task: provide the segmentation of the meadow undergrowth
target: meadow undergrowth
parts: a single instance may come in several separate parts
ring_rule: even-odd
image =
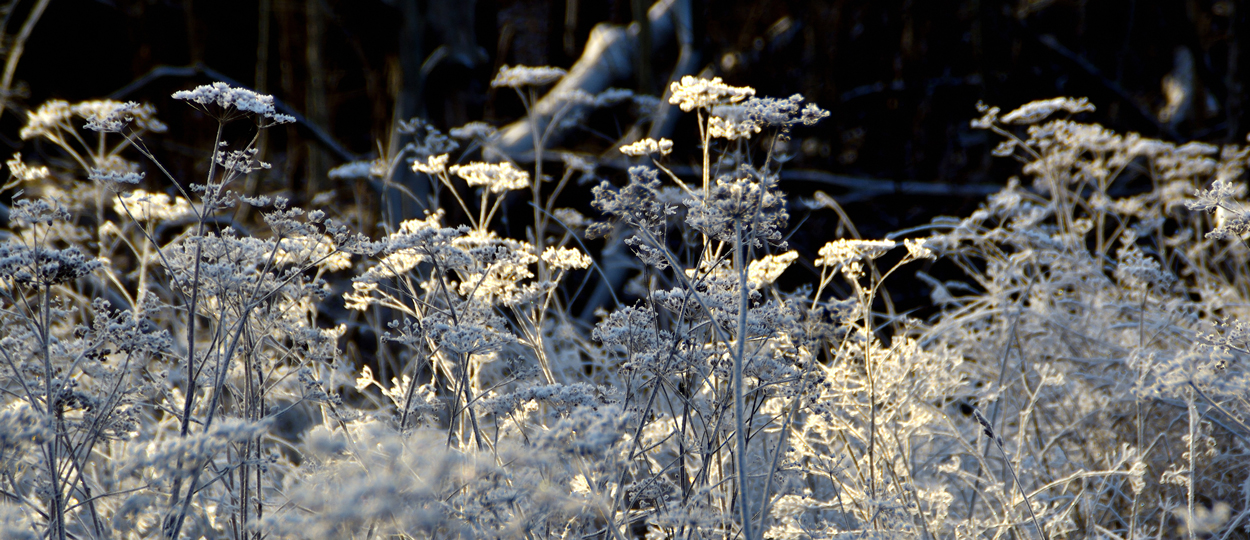
[[[173,94],[216,123],[217,136],[199,180],[176,178],[154,159],[145,141],[167,131],[151,106],[108,101],[50,102],[31,112],[22,134],[60,159],[44,166],[9,160],[10,221],[0,255],[0,531],[4,538],[794,538],[1235,538],[1250,532],[1247,269],[1246,147],[1167,143],[1072,120],[1093,105],[1070,97],[1031,103],[1006,114],[984,105],[973,125],[1002,137],[995,154],[1021,162],[1020,174],[967,218],[945,218],[886,239],[828,238],[823,246],[789,246],[792,213],[837,202],[790,200],[777,184],[789,134],[829,115],[800,96],[776,100],[719,81],[688,77],[671,85],[669,101],[697,119],[699,147],[680,149],[670,140],[637,139],[618,149],[631,164],[621,176],[600,172],[602,158],[549,149],[551,125],[579,122],[592,107],[653,106],[655,99],[621,90],[564,95],[546,128],[535,123],[533,164],[483,160],[499,133],[478,122],[443,133],[417,120],[395,127],[409,143],[373,161],[344,164],[330,173],[356,201],[343,208],[299,208],[280,195],[251,195],[246,179],[267,169],[257,144],[262,130],[294,119],[275,112],[272,98],[219,83]],[[928,284],[936,316],[921,321],[895,312],[884,286],[898,272]],[[492,86],[514,89],[525,107],[565,73],[555,67],[502,69]],[[697,156],[699,176],[681,179],[666,165],[682,149]],[[578,189],[589,192],[595,216],[557,205]],[[425,215],[395,216],[383,195],[408,197]],[[398,167],[409,167],[430,182],[418,191],[396,181]]]

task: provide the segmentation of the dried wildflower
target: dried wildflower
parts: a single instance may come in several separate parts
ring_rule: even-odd
[[[676,208],[660,200],[660,184],[657,171],[648,167],[636,166],[629,169],[630,181],[624,188],[617,189],[606,181],[592,189],[594,197],[591,205],[605,214],[616,217],[653,239],[661,238],[668,217],[677,213]],[[598,235],[612,229],[608,224],[592,224],[587,232],[587,236]],[[663,264],[663,257],[656,254],[648,260],[655,264]],[[635,246],[636,250],[648,250],[652,246]],[[640,240],[627,239],[635,244]]]
[[[39,287],[44,287],[72,281],[85,276],[103,267],[99,261],[87,258],[75,247],[59,250],[39,247],[31,248],[19,243],[11,242],[0,247],[0,279],[11,279],[20,284]]]
[[[596,95],[594,105],[597,107],[606,107],[616,105],[623,102],[633,100],[635,97],[634,91],[628,89],[614,88],[609,88]]]
[[[167,126],[155,118],[155,108],[149,104],[140,104],[133,102],[122,103],[110,100],[95,100],[78,103],[71,107],[72,112],[87,120],[85,129],[102,132],[119,132],[128,125],[139,131],[148,131],[156,133],[161,133],[167,131]]]
[[[1206,234],[1206,238],[1228,240],[1244,238],[1246,234],[1250,233],[1250,212],[1243,207],[1232,210],[1221,207],[1216,209],[1216,227]]]
[[[583,269],[589,267],[592,261],[589,257],[578,250],[573,248],[557,248],[551,245],[543,253],[541,257],[543,261],[556,268],[565,270],[576,269]]]
[[[540,67],[522,66],[509,67],[505,65],[491,82],[491,86],[495,88],[502,87],[520,88],[527,86],[541,86],[553,83],[559,80],[567,74],[566,70],[558,68],[545,66]]]
[[[429,156],[424,163],[419,160],[415,160],[412,165],[413,172],[420,172],[428,174],[445,174],[447,170],[446,166],[449,160],[449,154],[443,154],[435,156]]]
[[[335,249],[333,239],[321,234],[319,237],[303,236],[292,238],[282,238],[275,254],[275,262],[282,264],[291,264],[299,266],[313,264],[328,271],[340,271],[351,267],[351,255]]]
[[[155,108],[149,104],[140,104],[133,102],[124,103],[110,100],[94,100],[82,102],[72,105],[62,100],[51,100],[44,103],[36,110],[28,113],[27,123],[19,133],[23,140],[42,136],[59,143],[63,142],[62,132],[72,131],[77,128],[71,121],[75,116],[86,120],[85,129],[102,132],[119,132],[128,125],[140,132],[148,131],[158,133],[166,131],[168,127],[155,117]]]
[[[748,120],[738,122],[718,116],[713,116],[709,118],[707,129],[709,138],[722,138],[730,140],[745,139],[749,139],[752,135],[760,132],[761,128],[759,124]]]
[[[736,241],[739,231],[742,236],[741,241],[754,247],[762,247],[761,240],[772,241],[779,240],[789,216],[785,206],[785,197],[776,187],[777,179],[775,175],[764,174],[744,166],[734,175],[721,176],[705,199],[697,198],[686,200],[689,209],[686,221],[688,225],[708,236],[723,241]]]
[[[596,102],[595,96],[580,89],[573,89],[559,92],[552,95],[553,98],[558,100],[569,106],[594,106]]]
[[[1022,125],[1036,123],[1061,110],[1074,114],[1081,112],[1091,112],[1095,110],[1094,106],[1088,102],[1087,97],[1078,99],[1063,97],[1046,100],[1041,100],[1028,103],[1005,115],[1001,119],[1002,123]]]
[[[42,104],[36,110],[27,113],[27,122],[20,132],[20,137],[25,140],[40,136],[54,136],[60,129],[73,129],[68,123],[73,113],[68,102],[61,100],[51,100]]]
[[[1125,139],[1128,155],[1134,156],[1143,156],[1153,158],[1161,154],[1173,152],[1176,148],[1175,144],[1155,139],[1144,138],[1135,133],[1130,133]]]
[[[15,153],[12,159],[6,162],[12,175],[17,179],[24,182],[29,181],[41,180],[48,177],[50,173],[46,166],[32,167],[28,166],[22,161],[20,153]]]
[[[650,138],[646,138],[628,145],[620,147],[620,152],[626,155],[638,157],[658,153],[662,156],[668,155],[672,151],[673,143],[671,140],[662,138],[658,141]]]
[[[971,126],[975,129],[988,129],[995,125],[999,121],[998,116],[1001,110],[999,107],[994,107],[979,101],[976,105],[978,112],[982,113],[981,117],[975,120],[971,121]]]
[[[761,259],[750,263],[747,278],[749,286],[753,289],[757,289],[765,285],[773,283],[798,257],[797,251],[792,250],[778,255],[768,255]]]
[[[449,168],[449,172],[458,175],[466,181],[470,187],[485,187],[492,193],[499,194],[507,191],[527,188],[530,184],[530,178],[528,173],[517,168],[509,162],[496,164],[477,162],[473,162],[466,165],[456,165]]]
[[[671,95],[669,99],[669,104],[677,104],[683,111],[688,112],[698,109],[709,109],[714,105],[734,103],[738,103],[755,94],[755,89],[748,87],[732,87],[724,84],[720,78],[716,77],[710,80],[688,76],[684,76],[679,83],[674,81],[670,87]]]
[[[485,400],[482,408],[493,414],[509,414],[522,408],[526,403],[536,401],[553,406],[557,411],[566,414],[577,407],[598,407],[609,403],[606,398],[609,390],[586,383],[576,383],[572,384],[551,384],[524,388],[510,394]]]
[[[254,158],[258,152],[258,148],[254,147],[249,147],[243,150],[229,151],[220,151],[216,153],[215,160],[218,165],[222,166],[225,170],[240,174],[247,174],[255,170],[265,170],[271,168],[271,164]]]
[[[813,263],[818,267],[835,267],[864,259],[875,259],[897,246],[896,242],[885,240],[862,240],[840,239],[825,244],[819,251],[820,257]]]
[[[905,239],[904,244],[908,251],[909,255],[912,259],[936,259],[934,252],[926,246],[926,239]]]
[[[273,120],[277,125],[296,121],[293,116],[276,113],[273,97],[242,88],[233,88],[223,82],[218,82],[211,85],[201,85],[192,90],[177,91],[171,95],[175,99],[184,100],[197,104],[201,110],[213,115],[208,109],[208,105],[215,105],[225,111],[220,118],[224,120],[234,118],[233,112],[249,113]]]
[[[1194,193],[1196,200],[1189,202],[1186,206],[1191,210],[1202,212],[1213,212],[1217,208],[1239,196],[1240,192],[1244,192],[1244,186],[1240,187],[1223,179],[1217,179],[1212,184],[1210,188],[1206,190],[1200,190]]]
[[[59,204],[43,199],[32,200],[28,199],[21,199],[13,202],[9,215],[10,223],[14,225],[26,227],[37,225],[50,225],[57,221],[65,221],[71,218],[69,211]]]
[[[497,299],[508,305],[517,303],[516,296],[521,295],[530,296],[524,288],[523,282],[535,276],[529,267],[539,259],[526,251],[514,250],[498,245],[491,248],[473,250],[473,255],[480,256],[485,266],[466,273],[458,289],[460,294],[489,304]]]
[[[796,94],[788,98],[782,99],[765,97],[761,98],[752,97],[745,102],[744,106],[746,118],[751,122],[757,125],[777,127],[788,129],[800,123],[810,127],[831,114],[812,103],[803,104],[804,99],[802,95]]]
[[[101,182],[107,185],[124,184],[133,185],[137,185],[144,179],[144,174],[135,172],[124,172],[108,171],[93,168],[89,170],[88,178],[93,181]]]

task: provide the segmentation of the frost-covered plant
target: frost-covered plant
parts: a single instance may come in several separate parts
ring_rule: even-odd
[[[679,178],[664,162],[681,149],[666,139],[637,141],[618,149],[637,161],[618,182],[602,181],[591,190],[598,224],[554,201],[575,176],[589,177],[597,164],[569,153],[555,188],[543,188],[542,155],[552,132],[534,122],[535,168],[473,157],[499,134],[480,122],[442,133],[416,120],[397,127],[411,143],[376,160],[343,165],[331,177],[356,180],[361,203],[372,180],[382,195],[400,188],[391,178],[403,166],[430,179],[426,214],[385,222],[374,241],[281,197],[240,195],[233,186],[264,168],[255,140],[224,141],[226,123],[250,120],[258,130],[287,121],[269,97],[218,83],[175,94],[217,122],[218,135],[202,182],[146,179],[139,164],[110,169],[99,164],[147,151],[139,137],[161,130],[152,109],[129,104],[49,105],[24,131],[81,158],[75,171],[10,161],[11,187],[23,182],[43,197],[14,201],[0,272],[0,535],[64,538],[628,538],[1059,537],[1236,536],[1249,527],[1246,378],[1247,207],[1239,183],[1249,153],[1241,147],[1167,143],[1051,116],[1092,111],[1087,100],[1061,98],[1033,103],[1002,116],[988,106],[974,125],[1005,137],[995,153],[1020,159],[1029,184],[1014,179],[968,219],[935,221],[927,238],[826,238],[823,246],[790,246],[785,240],[795,206],[777,186],[782,159],[768,145],[828,114],[800,97],[756,98],[754,90],[691,77],[673,84],[671,102],[697,115],[703,166],[696,178]],[[926,322],[896,314],[883,285],[917,261],[963,270],[963,283],[920,275],[941,311]],[[599,273],[614,245],[635,256],[634,276],[591,325],[569,313],[588,274]],[[561,69],[505,67],[492,84],[518,89],[528,112],[538,103],[533,88],[559,81]],[[597,97],[566,92],[547,119],[557,123],[626,95],[611,90]],[[342,348],[348,336],[379,336],[376,355],[348,356]],[[72,179],[86,177],[110,200],[71,198]],[[80,149],[77,117],[104,142]],[[230,211],[240,204],[259,210],[251,222]],[[534,219],[503,220],[526,203]],[[599,254],[582,237],[607,237]],[[800,281],[808,284],[783,291],[782,275]]]
[[[1242,175],[1248,154],[1245,148],[1194,143],[1178,145],[1050,116],[1094,110],[1086,100],[1059,98],[1026,105],[1000,118],[998,108],[983,106],[974,127],[992,130],[1006,139],[994,153],[1019,159],[1033,187],[1027,190],[1017,179],[966,220],[936,222],[926,245],[967,273],[968,284],[931,282],[945,311],[924,333],[923,346],[956,349],[968,359],[971,405],[986,410],[990,429],[1002,438],[1014,469],[1049,537],[1113,533],[1119,536],[1236,534],[1247,513],[1227,521],[1201,519],[1207,509],[1229,504],[1243,508],[1246,481],[1246,372],[1226,338],[1245,316],[1246,245],[1226,242],[1236,235],[1242,196],[1231,186]],[[953,510],[979,522],[1018,526],[1027,520],[1007,488],[991,492],[980,475],[1000,468],[978,449],[970,447],[946,473],[967,483]],[[1004,124],[1028,125],[1026,134],[1017,134]],[[1192,210],[1218,211],[1216,221]]]
[[[150,107],[109,102],[49,103],[32,115],[22,136],[47,138],[61,148],[113,203],[97,200],[93,209],[60,194],[92,191],[38,184],[45,199],[15,201],[10,215],[14,234],[4,247],[2,355],[7,358],[0,376],[7,410],[36,417],[39,429],[23,440],[29,452],[6,453],[1,464],[8,504],[19,504],[38,515],[32,524],[56,538],[159,535],[171,538],[230,528],[241,538],[269,508],[268,498],[282,468],[267,428],[281,412],[303,400],[330,402],[315,374],[332,369],[342,329],[318,329],[316,302],[327,295],[321,275],[351,265],[347,253],[374,252],[371,244],[351,235],[317,211],[306,213],[279,199],[238,197],[229,189],[239,178],[268,165],[258,160],[255,139],[230,152],[222,135],[226,122],[247,118],[260,128],[292,120],[273,111],[272,98],[218,84],[174,95],[195,103],[218,122],[218,136],[205,182],[186,185],[165,175],[181,197],[131,189],[143,179],[138,165],[119,156],[128,147],[150,158],[139,137],[165,129]],[[218,215],[239,201],[262,208],[269,236],[240,235],[237,229],[221,225]],[[97,232],[84,235],[72,221],[83,210],[95,210]],[[28,181],[49,175],[13,160],[9,166]],[[71,119],[82,117],[95,135],[81,133]],[[131,266],[135,272],[117,272],[119,265]],[[122,139],[111,146],[105,137]]]

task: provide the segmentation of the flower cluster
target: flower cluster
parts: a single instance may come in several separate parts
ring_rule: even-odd
[[[649,138],[645,138],[625,146],[619,148],[620,152],[626,155],[637,157],[659,153],[662,157],[672,152],[673,142],[667,139],[661,139],[658,141]]]
[[[29,139],[41,136],[59,138],[63,131],[71,131],[75,128],[70,123],[72,118],[77,117],[86,120],[86,128],[94,131],[115,132],[128,125],[139,131],[158,133],[166,131],[168,127],[155,117],[155,108],[148,104],[126,103],[109,100],[97,100],[81,102],[73,105],[61,100],[51,100],[44,103],[34,111],[27,113],[27,122],[20,132],[21,139]]]
[[[48,177],[50,173],[49,169],[45,166],[29,166],[22,161],[20,153],[15,153],[12,159],[8,160],[6,163],[13,177],[22,182],[30,182],[43,179]]]
[[[592,263],[591,258],[576,249],[570,248],[559,248],[554,246],[550,246],[545,250],[541,256],[542,260],[553,267],[565,270],[588,268]]]
[[[461,177],[472,187],[484,187],[492,193],[498,194],[513,190],[526,189],[530,184],[530,178],[528,173],[517,168],[508,162],[498,164],[474,162],[466,165],[454,165],[446,170]],[[423,167],[417,170],[426,172],[427,168]],[[430,165],[429,170],[435,170]],[[431,164],[435,158],[431,157]],[[418,167],[414,163],[414,168]]]
[[[896,242],[885,240],[862,240],[840,239],[825,244],[819,251],[820,257],[814,261],[816,267],[830,267],[834,268],[847,265],[854,262],[866,259],[871,260],[879,257],[896,246]]]
[[[720,78],[716,77],[710,80],[685,75],[680,82],[672,82],[670,89],[669,103],[677,105],[685,112],[689,112],[699,109],[709,109],[716,105],[738,103],[755,94],[755,89],[748,87],[734,87],[724,84]]]
[[[218,82],[210,85],[201,85],[192,90],[178,91],[172,94],[173,99],[184,100],[198,105],[200,109],[209,112],[208,105],[214,105],[222,111],[223,119],[233,118],[236,113],[252,114],[269,119],[278,124],[291,123],[296,119],[292,116],[276,112],[274,98],[269,95],[260,94],[244,88],[234,88],[223,82]]]
[[[76,247],[59,250],[40,247],[33,248],[17,243],[11,242],[0,246],[0,279],[10,280],[25,286],[42,288],[73,281],[88,275],[102,267],[99,261],[88,258]]]
[[[1091,112],[1095,110],[1094,106],[1088,102],[1087,98],[1076,99],[1064,97],[1030,102],[1008,113],[1001,118],[1002,123],[1024,125],[1033,124],[1041,121],[1059,111],[1065,111],[1071,114],[1083,112]]]
[[[779,241],[789,216],[784,195],[776,189],[777,177],[744,166],[735,174],[720,177],[706,198],[693,198],[686,201],[689,208],[686,221],[692,228],[718,240],[731,242],[738,241],[753,247],[761,247],[763,241]]]

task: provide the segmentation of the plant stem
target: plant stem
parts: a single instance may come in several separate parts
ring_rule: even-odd
[[[735,419],[736,424],[735,429],[737,465],[736,469],[742,532],[745,540],[754,540],[747,485],[747,466],[748,462],[744,405],[744,380],[745,346],[747,327],[748,291],[746,280],[747,276],[743,252],[746,248],[743,238],[741,220],[735,220],[736,245],[734,251],[734,264],[739,274],[739,295],[737,340],[735,345],[733,383]]]

